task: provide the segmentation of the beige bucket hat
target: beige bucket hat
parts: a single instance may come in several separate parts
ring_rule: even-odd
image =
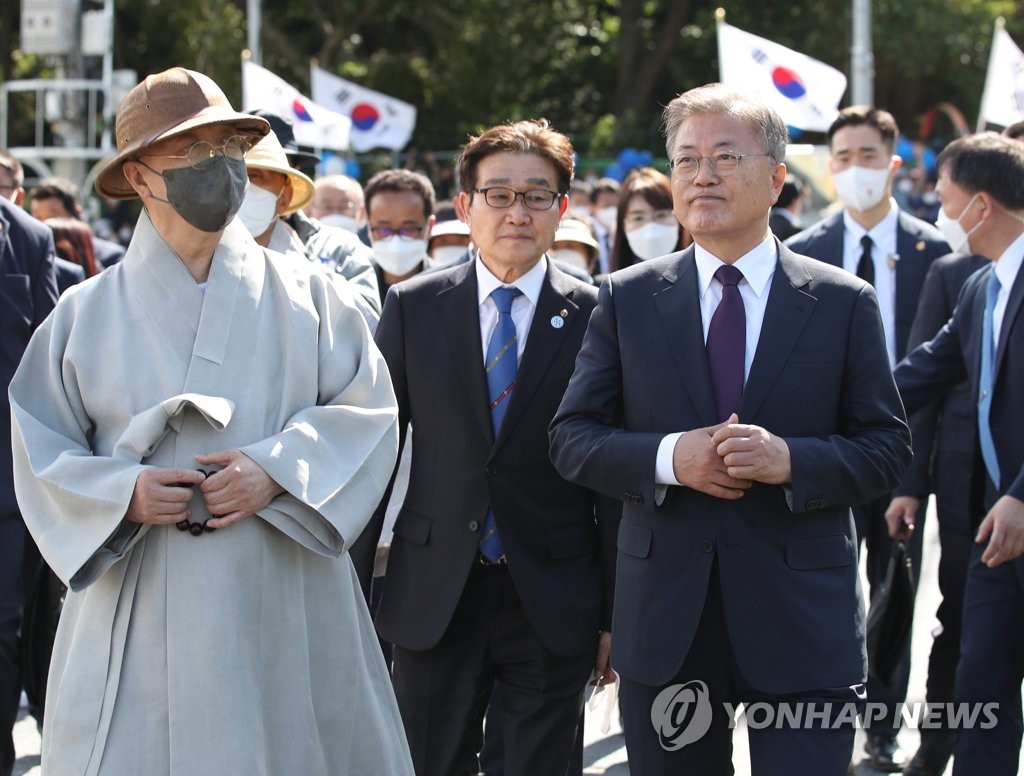
[[[139,155],[141,150],[169,137],[203,126],[214,124],[230,124],[241,134],[251,136],[254,141],[270,132],[269,123],[264,119],[234,110],[221,89],[206,75],[177,67],[150,76],[130,90],[118,107],[115,123],[115,133],[117,154],[98,174],[95,184],[96,191],[104,197],[115,199],[130,199],[138,196],[123,174],[123,163]]]
[[[245,164],[248,169],[262,169],[287,175],[292,185],[292,197],[284,215],[289,215],[304,207],[312,200],[315,194],[315,185],[308,176],[290,166],[287,154],[276,135],[271,131],[245,153]]]

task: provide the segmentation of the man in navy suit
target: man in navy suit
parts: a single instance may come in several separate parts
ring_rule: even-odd
[[[605,280],[575,370],[550,431],[554,464],[566,478],[623,500],[613,621],[613,664],[621,679],[621,707],[631,770],[639,774],[732,774],[730,718],[726,704],[759,703],[801,715],[809,709],[856,712],[865,679],[864,618],[851,505],[883,494],[899,481],[911,457],[910,438],[889,366],[876,298],[871,285],[837,268],[798,255],[783,246],[768,232],[769,212],[785,180],[786,126],[776,112],[757,99],[716,84],[688,91],[668,104],[665,122],[676,216],[694,237],[695,247],[613,273]],[[781,776],[813,769],[815,776],[846,774],[854,741],[853,723],[824,716],[749,727],[753,772]]]
[[[408,279],[390,287],[375,338],[388,363],[399,407],[399,428],[414,430],[408,492],[397,518],[376,622],[380,635],[393,645],[393,682],[418,776],[476,776],[484,715],[494,684],[500,684],[502,721],[506,774],[513,776],[565,776],[573,759],[584,689],[593,670],[607,681],[611,596],[618,512],[589,490],[560,478],[548,456],[547,429],[570,377],[596,297],[596,289],[561,272],[545,257],[566,204],[574,167],[572,144],[544,122],[524,121],[491,128],[469,142],[458,160],[461,192],[454,203],[460,218],[468,224],[477,254],[472,262]],[[351,553],[363,583],[368,580],[387,496]]]
[[[30,552],[26,559],[26,532],[14,493],[11,445],[10,409],[7,389],[31,335],[54,307],[58,295],[54,264],[54,245],[51,231],[0,194],[0,390],[0,440],[5,440],[0,446],[0,776],[11,774],[15,758],[12,729],[16,720],[21,691],[20,653],[18,639],[24,584],[35,569],[34,560],[39,554]]]
[[[975,273],[966,281],[952,318],[931,341],[918,347],[897,367],[896,377],[904,402],[912,412],[967,379],[975,412],[973,464],[966,486],[976,529],[964,596],[961,654],[956,679],[956,702],[997,705],[995,726],[977,725],[959,728],[954,753],[954,776],[1017,774],[1022,731],[1021,684],[1024,679],[1024,468],[1024,404],[1024,271],[1024,145],[990,132],[952,141],[939,155],[937,191],[943,206],[939,221],[956,248],[981,254],[991,260],[991,267]]]
[[[932,260],[949,252],[947,243],[935,227],[900,210],[892,196],[893,179],[903,161],[894,152],[899,130],[891,114],[876,107],[852,106],[842,110],[827,132],[833,181],[844,209],[786,240],[787,248],[846,269],[871,283],[878,297],[889,358],[892,367],[903,357],[924,279]],[[885,575],[893,544],[887,527],[886,514],[896,523],[922,522],[915,510],[927,496],[927,489],[916,493],[901,492],[894,498],[890,492],[854,508],[858,536],[867,554],[867,578],[873,593]],[[900,770],[907,759],[897,743],[899,705],[906,697],[910,666],[908,643],[896,672],[886,684],[869,668],[868,703],[886,703],[886,715],[874,714],[867,721],[866,749],[874,767],[888,771]],[[909,537],[908,548],[915,570],[921,569],[921,530]]]

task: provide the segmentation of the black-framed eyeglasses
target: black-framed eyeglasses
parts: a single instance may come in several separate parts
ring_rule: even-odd
[[[699,172],[702,162],[706,161],[711,172],[724,177],[735,173],[741,160],[751,157],[773,156],[767,153],[739,154],[728,152],[719,152],[709,156],[702,156],[683,154],[677,156],[670,160],[669,165],[672,172],[689,177],[695,177]]]
[[[543,189],[533,189],[522,192],[504,187],[475,188],[469,193],[481,193],[487,205],[497,209],[507,209],[513,207],[517,199],[521,199],[526,208],[533,210],[542,211],[550,209],[564,194]]]
[[[191,167],[201,170],[210,166],[219,154],[235,161],[243,161],[245,152],[249,146],[249,141],[245,138],[237,135],[229,137],[220,145],[215,145],[207,141],[199,141],[191,145],[185,154],[142,154],[146,156],[151,156],[159,158],[186,159]]]
[[[370,227],[369,231],[374,238],[379,240],[383,240],[391,237],[397,235],[401,238],[409,240],[419,239],[422,237],[426,224],[417,226],[406,226],[398,227],[397,229],[383,226],[375,227]]]

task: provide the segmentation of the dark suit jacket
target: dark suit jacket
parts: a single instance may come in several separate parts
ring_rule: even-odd
[[[987,480],[977,441],[977,415],[974,416],[972,449],[976,452],[976,463],[971,474],[970,491],[976,495],[975,519],[981,518],[998,497],[1006,493],[1024,501],[1024,438],[1021,434],[1024,417],[1021,398],[1024,393],[1024,272],[1020,270],[1011,289],[996,349],[990,425],[1000,468],[1001,488],[997,493],[986,487]],[[953,316],[932,340],[919,346],[896,367],[895,376],[905,404],[910,412],[923,407],[938,394],[946,392],[962,381],[969,380],[972,408],[977,406],[983,319],[987,287],[992,270],[991,266],[971,275],[964,286]]]
[[[769,217],[769,228],[778,239],[783,241],[799,232],[803,227],[799,222],[795,223],[783,213],[779,212],[782,208],[773,208]]]
[[[950,252],[949,246],[937,228],[900,210],[898,215],[897,234],[897,251],[899,258],[896,268],[896,305],[895,316],[896,360],[901,359],[907,352],[906,346],[918,303],[919,294],[929,267],[935,259]],[[820,221],[785,241],[786,246],[797,253],[812,257],[839,267],[843,267],[844,243],[843,210]]]
[[[67,260],[60,257],[56,257],[55,262],[55,267],[57,278],[58,292],[62,293],[68,288],[84,280],[85,278],[85,269],[81,265]]]
[[[480,529],[492,504],[514,583],[530,622],[545,647],[554,654],[582,656],[595,651],[599,629],[608,628],[617,521],[615,510],[595,510],[596,494],[559,477],[548,455],[547,429],[568,382],[596,297],[596,290],[550,265],[519,367],[516,384],[500,434],[493,437],[484,371],[475,265],[471,263],[423,274],[391,287],[375,337],[389,365],[398,402],[400,428],[413,427],[413,451],[407,496],[396,521],[377,624],[382,638],[409,649],[424,650],[434,647],[445,632],[478,554]],[[387,497],[352,552],[362,581],[368,580]]]
[[[972,453],[977,409],[971,404],[969,384],[966,380],[910,416],[910,422],[915,458],[907,475],[895,493],[923,497],[934,490],[934,480],[939,477],[962,476],[963,472],[940,472],[934,470],[934,455],[938,450],[963,453]],[[952,315],[961,289],[968,277],[989,262],[981,255],[951,254],[940,258],[931,265],[922,288],[917,311],[907,343],[908,352],[935,336]]]
[[[787,440],[792,460],[792,488],[756,484],[737,501],[720,500],[685,487],[670,487],[659,504],[654,478],[658,446],[666,434],[714,425],[717,421],[705,347],[693,248],[614,273],[605,280],[575,371],[551,429],[552,455],[557,469],[570,480],[623,499],[613,624],[613,666],[628,679],[655,686],[671,681],[681,667],[700,621],[713,562],[717,558],[725,614],[739,670],[754,687],[774,694],[843,686],[865,681],[864,612],[858,577],[856,538],[850,507],[886,492],[900,479],[910,459],[910,437],[891,375],[874,290],[854,275],[797,255],[781,245],[757,349],[746,383],[739,413],[741,422],[757,424]]]
[[[95,258],[101,268],[107,268],[120,261],[125,255],[126,248],[119,243],[100,238],[94,235],[92,239]]]
[[[54,265],[54,245],[51,229],[0,196],[0,390],[0,504],[0,520],[20,519],[13,488],[10,409],[7,389],[32,334],[54,307],[58,294]]]

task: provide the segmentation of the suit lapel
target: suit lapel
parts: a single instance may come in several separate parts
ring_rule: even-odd
[[[683,387],[689,396],[703,425],[712,425],[718,423],[703,334],[698,275],[694,258],[694,250],[691,245],[681,256],[662,276],[666,285],[654,294],[654,303],[663,328],[663,334],[668,340],[667,351],[673,354]]]
[[[572,300],[573,292],[567,277],[553,266],[549,260],[547,275],[543,284],[528,335],[522,359],[518,369],[515,388],[498,437],[495,441],[495,449],[501,445],[518,422],[528,404],[542,384],[556,355],[564,344],[579,311],[578,305]],[[562,325],[557,327],[550,322],[555,319],[562,321]]]
[[[842,210],[831,217],[830,221],[825,226],[820,248],[815,248],[815,258],[841,268],[844,262],[845,236],[845,228]]]
[[[449,277],[449,285],[439,292],[437,298],[447,340],[467,394],[469,404],[488,441],[494,440],[488,403],[488,395],[483,366],[483,349],[480,334],[478,293],[474,263],[470,261]]]
[[[783,246],[779,246],[779,258],[769,291],[769,296],[755,354],[744,389],[740,407],[740,422],[751,423],[786,364],[800,334],[806,325],[816,305],[816,299],[804,289],[812,278],[793,252]]]

